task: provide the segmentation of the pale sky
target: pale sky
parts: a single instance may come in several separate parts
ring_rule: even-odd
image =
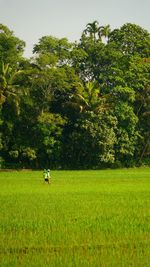
[[[137,24],[150,32],[150,0],[54,0],[0,0],[0,23],[1,23],[9,27],[9,29],[13,31],[15,35],[26,42],[25,56],[29,58],[32,54],[33,45],[37,43],[40,37],[47,35],[51,35],[58,38],[67,37],[71,41],[79,40],[82,32],[85,28],[87,23],[97,20],[100,25],[110,24],[112,29],[117,28],[128,22]]]

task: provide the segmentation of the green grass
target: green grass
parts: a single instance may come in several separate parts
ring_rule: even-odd
[[[5,267],[22,267],[56,266],[61,267],[76,266],[105,267],[110,266],[123,267],[127,266],[144,267],[150,267],[150,168],[140,169],[94,171],[52,171],[52,185],[43,184],[42,172],[0,172],[0,266]]]

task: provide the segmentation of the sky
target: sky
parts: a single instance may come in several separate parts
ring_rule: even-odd
[[[137,24],[150,32],[150,0],[54,0],[0,0],[0,23],[5,25],[15,33],[13,34],[26,42],[26,47],[24,55],[28,57],[32,56],[32,50],[35,43],[36,45],[42,36],[49,35],[59,38],[67,37],[69,41],[77,41],[80,39],[82,32],[85,28],[87,23],[90,23],[97,19],[100,25],[105,25],[110,24],[111,28],[112,29],[121,27],[123,24],[128,22]]]

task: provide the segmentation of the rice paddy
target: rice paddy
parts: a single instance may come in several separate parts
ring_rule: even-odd
[[[131,266],[140,267],[150,267],[150,168],[133,169],[88,171],[52,171],[52,182],[50,185],[43,183],[43,174],[39,171],[32,171],[0,172],[0,266],[5,267],[11,267],[26,266],[30,267],[51,266],[68,267],[73,266],[108,267],[106,266],[127,267]]]

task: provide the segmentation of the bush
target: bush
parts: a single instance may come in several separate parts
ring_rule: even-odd
[[[150,158],[145,158],[144,160],[143,158],[141,165],[144,166],[150,166]]]

